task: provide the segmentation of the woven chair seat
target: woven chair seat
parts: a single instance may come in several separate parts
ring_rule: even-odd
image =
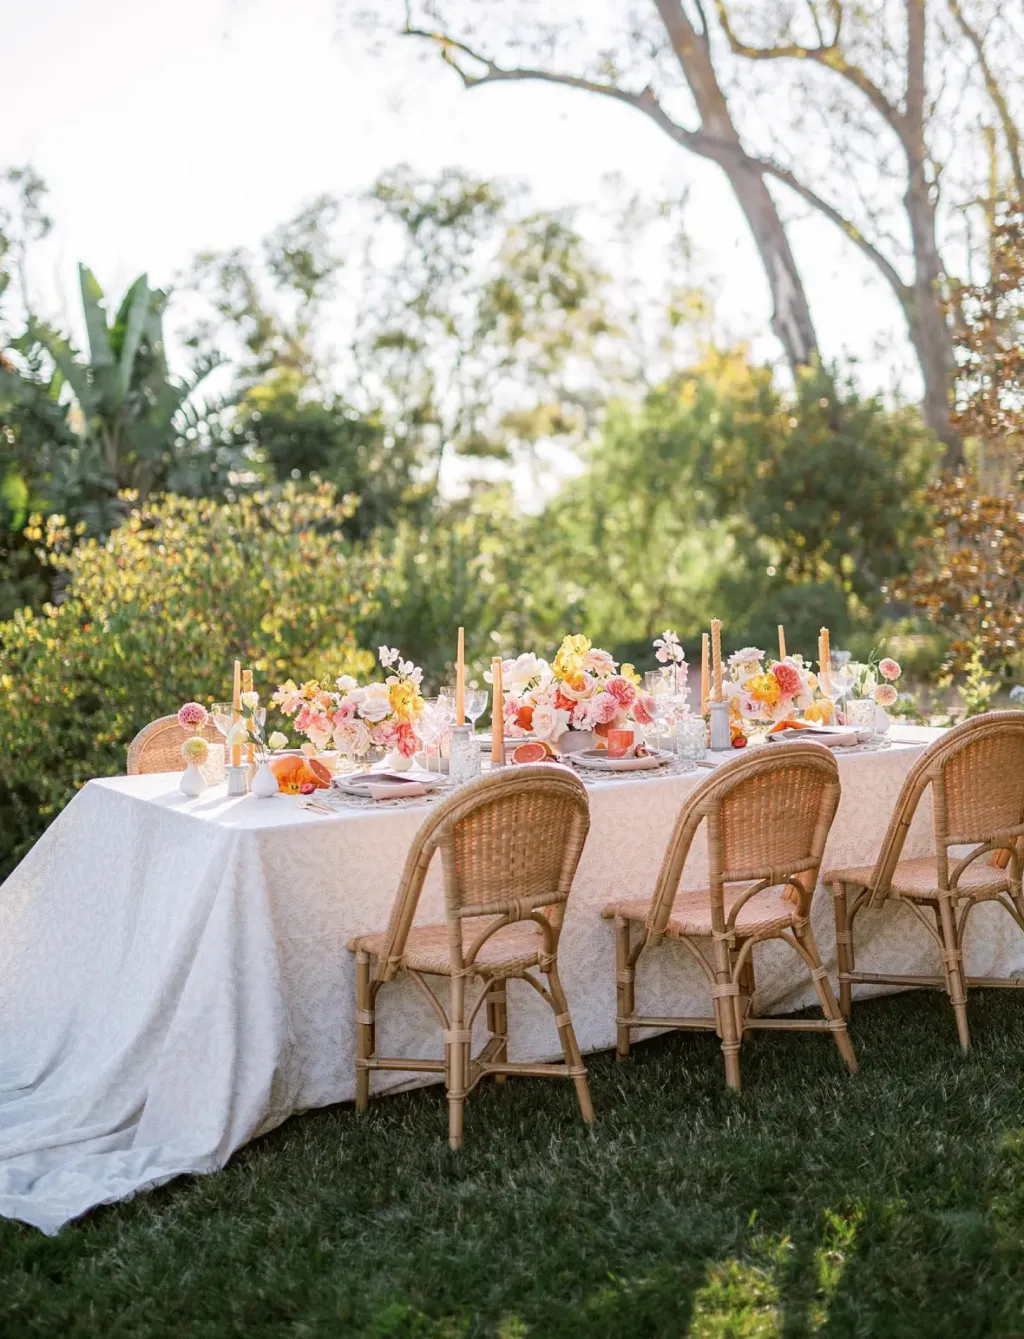
[[[538,965],[544,955],[545,945],[541,928],[534,921],[523,921],[503,927],[483,943],[469,971],[477,976],[504,976]],[[449,976],[453,974],[447,924],[416,926],[409,931],[401,961],[407,969],[433,975]],[[358,937],[349,943],[350,952],[362,951],[378,957],[385,945],[386,931]],[[493,916],[467,918],[462,922],[464,952],[468,952],[477,935],[494,922]]]
[[[938,899],[938,879],[936,858],[931,856],[898,861],[891,879],[891,897],[934,901]],[[1010,886],[1006,872],[992,866],[985,859],[980,859],[965,868],[958,881],[958,891],[978,900],[993,899],[1008,891]],[[842,883],[862,888],[871,888],[876,866],[867,865],[840,869],[826,873],[824,880],[829,886]],[[955,862],[951,857],[950,868]]]
[[[790,926],[797,917],[797,907],[778,892],[768,889],[752,897],[739,911],[734,932],[739,937],[747,937]],[[712,937],[711,893],[707,890],[680,892],[674,900],[665,932],[668,936]],[[602,914],[606,917],[618,916],[629,921],[646,922],[651,912],[651,899],[629,899],[606,906]],[[747,884],[726,891],[722,902],[727,920],[734,903],[751,885]]]

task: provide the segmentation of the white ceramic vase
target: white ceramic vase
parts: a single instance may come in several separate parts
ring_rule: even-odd
[[[386,760],[386,765],[389,770],[400,771],[405,771],[410,769],[413,764],[413,758],[404,756],[396,749],[391,751]]]
[[[260,798],[271,798],[279,793],[278,780],[267,761],[260,763],[250,784],[250,793]]]
[[[206,786],[206,781],[198,765],[190,762],[180,777],[179,788],[184,794],[190,797],[197,797],[203,792]]]

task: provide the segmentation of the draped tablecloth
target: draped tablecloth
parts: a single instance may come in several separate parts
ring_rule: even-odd
[[[222,1168],[235,1149],[299,1111],[354,1097],[354,964],[345,944],[353,935],[384,928],[411,838],[429,810],[423,807],[348,810],[327,818],[303,810],[294,797],[227,799],[222,787],[190,800],[177,789],[176,775],[96,779],[83,788],[0,889],[0,1212],[51,1232],[88,1209],[184,1174]],[[598,915],[603,904],[619,896],[650,894],[679,804],[707,772],[602,781],[589,789],[592,825],[569,903],[560,946],[560,967],[580,1043],[585,1052],[615,1045],[615,974],[612,926]],[[843,792],[825,864],[862,864],[874,860],[903,777],[922,747],[897,743],[883,751],[839,756]],[[934,947],[903,909],[887,908],[858,919],[858,963],[881,970],[934,972]],[[684,950],[668,945],[641,960],[637,993],[645,1013],[706,1013],[706,982]],[[408,981],[382,991],[378,1007],[378,1043],[383,1054],[441,1055],[437,1018]],[[761,1012],[786,1012],[814,1003],[805,968],[786,945],[771,944],[757,954],[757,1006]],[[1024,966],[1020,938],[999,909],[981,907],[974,916],[967,956],[972,975],[1008,975]],[[549,1009],[521,982],[509,989],[511,1057],[546,1061],[561,1055]],[[831,898],[819,888],[813,914],[823,958],[835,973]],[[434,862],[417,920],[443,920],[439,862]],[[908,838],[908,856],[930,850],[930,808],[924,805]],[[703,887],[707,858],[701,839],[685,869],[683,887]],[[410,1083],[399,1074],[376,1073],[376,1089]]]

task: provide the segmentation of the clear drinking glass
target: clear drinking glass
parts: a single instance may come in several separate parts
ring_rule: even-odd
[[[653,696],[658,697],[667,691],[669,685],[665,669],[645,671],[645,687],[647,692]]]
[[[210,717],[220,734],[225,738],[233,723],[233,709],[230,702],[219,702],[213,704],[209,710]]]
[[[474,688],[467,688],[465,692],[465,713],[471,724],[471,729],[475,732],[476,722],[486,709],[490,695],[487,690]]]
[[[846,702],[843,710],[847,724],[855,728],[859,731],[867,731],[872,739],[875,734],[875,724],[876,716],[874,699],[870,698],[853,698]]]
[[[482,774],[482,760],[479,745],[472,732],[472,727],[468,725],[456,725],[451,728],[450,749],[450,776],[453,783],[459,785],[472,780]]]

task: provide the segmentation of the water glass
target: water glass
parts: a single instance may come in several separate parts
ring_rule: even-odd
[[[702,717],[693,716],[679,719],[675,724],[673,734],[674,751],[680,760],[695,764],[705,759],[707,751],[705,722]]]
[[[452,783],[457,786],[473,780],[482,774],[482,758],[479,744],[470,725],[456,725],[451,728],[450,737],[450,756],[449,773]]]
[[[844,712],[847,724],[861,731],[867,731],[874,737],[876,719],[875,704],[873,698],[852,698],[845,703]]]

